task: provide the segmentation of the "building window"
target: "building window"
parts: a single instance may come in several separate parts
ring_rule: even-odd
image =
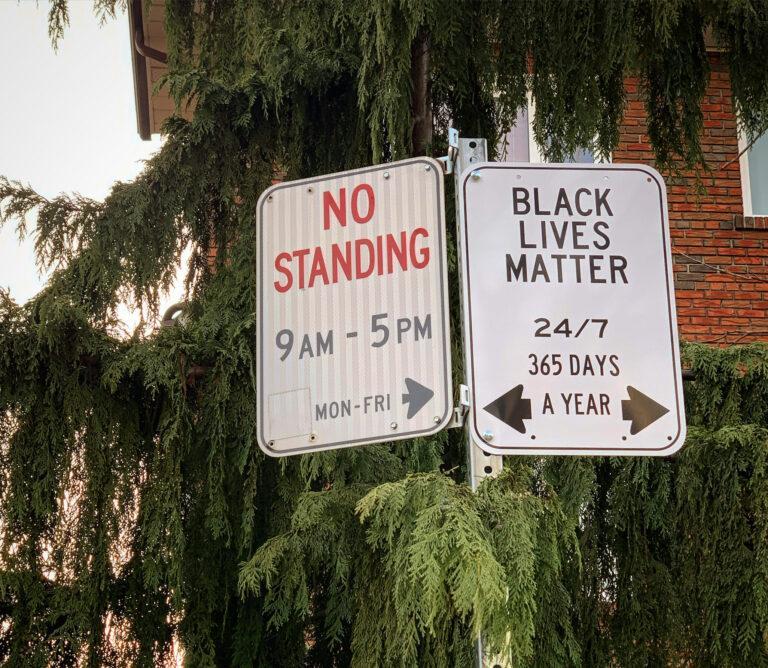
[[[531,162],[529,145],[531,140],[529,129],[529,109],[523,106],[518,112],[515,124],[510,130],[502,139],[498,151],[499,161],[504,162]]]
[[[742,188],[744,199],[744,214],[748,216],[768,216],[768,133],[764,133],[740,158],[740,165]],[[747,145],[746,139],[742,137],[740,141],[739,151],[744,151]]]
[[[521,108],[518,112],[515,125],[501,140],[498,152],[500,162],[521,162],[542,163],[546,161],[534,137],[532,125],[530,121],[534,112],[534,104],[529,94],[527,107]],[[572,155],[565,159],[565,163],[586,163],[591,164],[597,162],[591,149],[584,148],[578,150]]]

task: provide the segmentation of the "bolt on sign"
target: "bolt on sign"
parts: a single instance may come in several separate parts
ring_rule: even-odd
[[[441,163],[427,158],[419,158],[320,177],[278,184],[263,192],[257,205],[257,434],[260,447],[269,455],[280,456],[430,435],[446,427],[452,412],[443,180]]]
[[[681,447],[686,433],[673,286],[665,184],[656,170],[640,165],[579,165],[484,163],[466,169],[460,180],[461,233],[465,338],[472,403],[470,425],[473,440],[483,449],[496,454],[635,455],[669,455]]]

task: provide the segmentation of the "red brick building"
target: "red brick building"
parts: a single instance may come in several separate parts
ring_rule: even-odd
[[[694,174],[667,178],[667,183],[679,327],[681,339],[723,344],[768,339],[768,135],[761,138],[750,148],[739,134],[732,98],[729,73],[722,55],[714,48],[710,56],[711,74],[702,106],[704,121],[701,142],[709,171],[701,174],[699,182]],[[133,57],[138,132],[144,140],[159,131],[162,123],[172,112],[173,105],[166,93],[152,94],[155,84],[165,71],[164,52],[166,48],[161,6],[152,7],[151,18],[142,9],[142,0],[130,0],[129,21],[134,48]],[[626,83],[627,103],[620,131],[620,141],[612,156],[612,162],[653,164],[654,160],[647,132],[646,116],[637,78],[627,78]],[[505,159],[539,162],[539,152],[530,132],[527,109],[519,115],[517,126],[506,136]],[[585,151],[574,157],[575,162],[592,161],[591,153]]]
[[[711,74],[702,108],[704,119],[702,146],[710,172],[702,175],[704,192],[697,196],[696,180],[693,174],[679,180],[671,178],[667,181],[678,318],[681,338],[716,343],[736,343],[768,338],[768,208],[755,210],[764,203],[768,192],[768,172],[758,170],[768,158],[768,142],[763,138],[741,157],[739,152],[747,147],[739,136],[732,99],[728,69],[721,55],[711,54]],[[636,79],[627,79],[627,101],[619,145],[613,155],[613,161],[654,163],[646,130],[646,115]]]

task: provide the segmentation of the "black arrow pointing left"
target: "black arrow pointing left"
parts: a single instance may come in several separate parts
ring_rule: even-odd
[[[526,428],[523,421],[532,417],[531,406],[531,400],[522,397],[523,390],[523,386],[521,383],[483,408],[486,411],[520,433],[526,433]]]

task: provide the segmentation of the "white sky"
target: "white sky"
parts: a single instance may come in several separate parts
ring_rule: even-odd
[[[131,180],[141,171],[142,163],[161,144],[156,137],[150,142],[141,141],[137,131],[127,14],[123,14],[101,26],[92,9],[92,0],[70,0],[70,26],[55,53],[47,36],[48,1],[20,0],[0,0],[0,60],[3,64],[1,82],[3,93],[0,103],[0,175],[29,184],[48,198],[62,192],[74,192],[102,200],[116,180]],[[20,246],[13,225],[0,231],[0,287],[9,288],[16,302],[24,302],[35,294],[45,281],[37,272],[30,238]]]

